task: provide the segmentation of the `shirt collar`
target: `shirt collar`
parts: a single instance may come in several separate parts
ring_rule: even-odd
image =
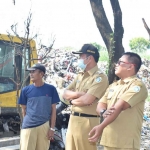
[[[130,82],[132,80],[138,76],[135,75],[130,77],[124,79],[124,80],[121,79],[116,82],[119,84],[121,84]]]
[[[87,71],[90,76],[91,76],[98,70],[98,66],[97,65],[91,69],[88,71]]]

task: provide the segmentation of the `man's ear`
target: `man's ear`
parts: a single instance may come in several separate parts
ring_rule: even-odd
[[[127,70],[131,70],[134,69],[134,65],[132,63]]]
[[[42,78],[44,75],[44,73],[42,71],[41,74]]]

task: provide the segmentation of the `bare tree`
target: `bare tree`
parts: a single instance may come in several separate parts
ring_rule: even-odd
[[[124,30],[122,24],[122,12],[118,0],[110,0],[111,5],[112,7],[114,19],[114,31],[111,27],[106,15],[103,5],[102,0],[90,0],[91,6],[96,23],[100,33],[106,46],[108,52],[109,58],[109,68],[108,72],[109,82],[112,83],[116,78],[115,74],[114,73],[114,65],[120,57],[124,52],[124,49],[122,45],[122,41]]]

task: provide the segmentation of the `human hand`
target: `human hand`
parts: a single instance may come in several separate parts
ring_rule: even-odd
[[[114,113],[115,109],[115,107],[113,106],[111,107],[105,111],[104,115],[103,113],[103,118],[106,118],[110,115]]]
[[[48,140],[53,140],[54,136],[54,131],[53,131],[49,129],[48,134],[47,132],[47,136]]]
[[[97,142],[103,131],[102,127],[99,125],[96,126],[90,131],[89,136],[91,136],[87,139],[91,142]]]
[[[87,105],[88,106],[89,106],[93,105],[94,101],[92,103]]]

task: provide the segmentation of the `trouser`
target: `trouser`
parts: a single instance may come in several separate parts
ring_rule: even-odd
[[[89,135],[88,137],[88,135],[92,128],[97,125],[99,124],[99,118],[93,117],[83,117],[75,116],[71,115],[70,118],[67,132],[66,137],[66,149],[64,150],[97,150],[96,143],[90,143],[88,140]]]
[[[50,141],[48,140],[47,135],[49,128],[49,122],[47,122],[42,125],[37,127],[24,129],[21,130],[20,145],[20,150],[48,150],[50,145]]]
[[[104,150],[137,150],[139,149],[131,148],[119,148],[107,147],[105,145]]]

